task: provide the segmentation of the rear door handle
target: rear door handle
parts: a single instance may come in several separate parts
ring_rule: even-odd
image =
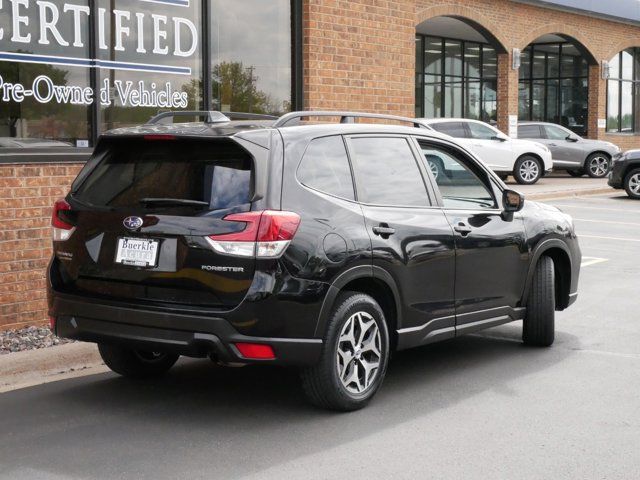
[[[462,221],[458,221],[454,227],[454,230],[464,236],[465,236],[472,232],[472,228],[466,223]]]
[[[374,234],[378,235],[383,237],[392,235],[395,233],[395,229],[383,224],[383,225],[373,227],[372,231],[373,230]]]

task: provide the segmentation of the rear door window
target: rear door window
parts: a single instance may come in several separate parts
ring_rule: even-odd
[[[331,136],[312,140],[305,153],[297,172],[298,180],[304,185],[319,191],[350,200],[355,199],[351,170],[343,138],[339,136]]]
[[[107,140],[105,147],[93,161],[95,165],[90,171],[80,175],[80,182],[72,188],[74,199],[93,206],[117,208],[150,208],[179,206],[179,201],[184,201],[182,208],[196,208],[200,210],[223,210],[250,202],[252,187],[252,157],[233,140],[225,139],[204,140],[198,139],[146,140],[142,138],[117,138]]]
[[[400,137],[358,137],[350,140],[359,201],[370,204],[389,206],[401,206],[424,207],[429,205],[429,200],[424,181],[409,143],[407,139]]]
[[[540,125],[518,125],[518,138],[525,139],[532,139],[530,138],[539,139],[544,138],[541,132]]]
[[[446,134],[455,138],[466,138],[468,135],[465,127],[463,122],[438,122],[429,125],[438,132]]]

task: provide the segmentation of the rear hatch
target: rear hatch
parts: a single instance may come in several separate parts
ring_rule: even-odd
[[[207,241],[208,236],[242,231],[246,224],[222,220],[228,214],[250,211],[254,179],[254,164],[252,156],[231,138],[183,138],[166,135],[148,135],[132,137],[105,137],[100,143],[96,152],[76,181],[68,198],[71,211],[59,212],[75,229],[68,240],[54,243],[63,289],[71,293],[156,304],[178,304],[203,307],[232,308],[242,301],[253,279],[256,258],[224,255],[216,252]]]

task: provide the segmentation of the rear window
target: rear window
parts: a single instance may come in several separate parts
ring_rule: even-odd
[[[209,210],[221,210],[248,203],[250,199],[252,188],[252,157],[231,139],[204,140],[196,139],[152,140],[123,138],[109,140],[104,149],[88,163],[87,168],[78,178],[72,189],[74,198],[82,202],[96,206],[118,208],[144,207],[157,209],[159,204],[165,207],[178,206],[179,202],[173,205],[170,200],[187,201],[183,206]],[[157,203],[148,201],[153,198]]]

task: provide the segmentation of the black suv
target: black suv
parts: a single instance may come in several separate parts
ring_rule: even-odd
[[[135,378],[165,373],[180,356],[209,357],[222,364],[274,364],[300,367],[304,391],[315,405],[350,411],[365,406],[382,384],[391,352],[446,339],[517,320],[524,320],[523,342],[530,345],[550,346],[554,339],[554,312],[569,307],[576,299],[581,255],[571,218],[555,208],[529,201],[507,188],[483,163],[448,137],[420,127],[411,119],[344,112],[295,112],[274,121],[232,121],[214,114],[204,123],[161,125],[157,123],[113,131],[103,136],[64,200],[57,201],[53,213],[54,254],[49,269],[48,297],[51,322],[57,335],[97,343],[104,362],[115,372]],[[340,124],[309,124],[304,118],[340,118]],[[444,168],[436,180],[427,164],[435,159]],[[395,125],[381,125],[381,118],[392,120]]]
[[[640,199],[640,150],[630,150],[614,157],[611,171],[609,174],[608,185],[616,189],[625,189],[629,197],[635,199]]]

